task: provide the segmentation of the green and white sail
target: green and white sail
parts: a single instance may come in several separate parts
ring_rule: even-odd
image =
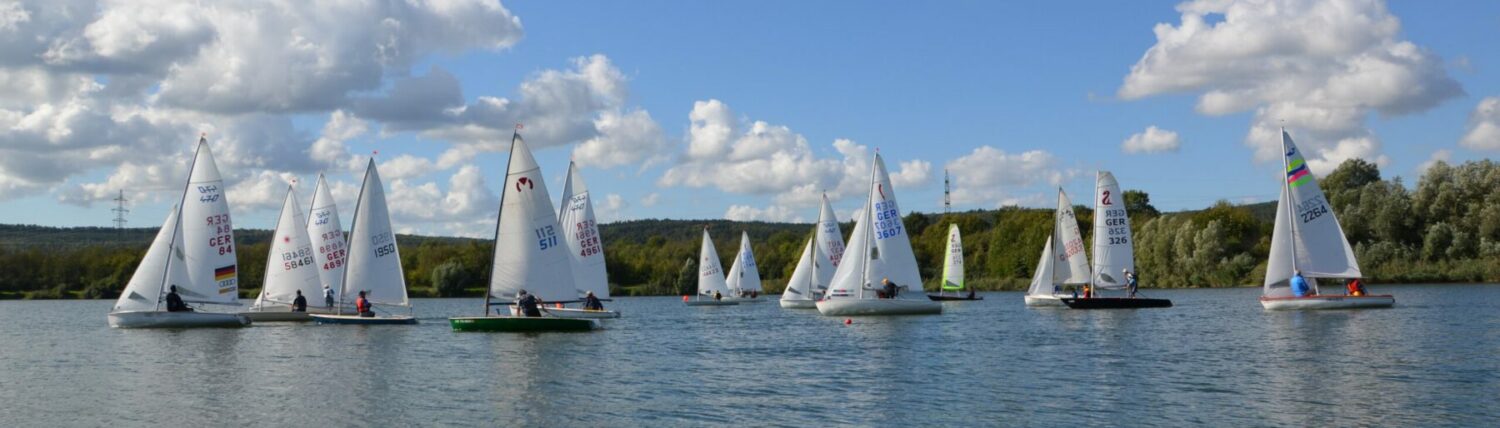
[[[943,275],[941,289],[947,291],[955,291],[964,289],[964,257],[959,227],[955,224],[950,224],[945,254]]]

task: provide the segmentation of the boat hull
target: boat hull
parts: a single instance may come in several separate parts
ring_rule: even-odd
[[[109,326],[116,328],[130,329],[141,328],[236,328],[249,326],[253,323],[249,318],[236,314],[201,312],[132,311],[108,313]]]
[[[821,315],[830,316],[914,315],[942,314],[942,304],[928,300],[896,299],[834,299],[818,301],[816,305]]]
[[[257,323],[270,322],[308,322],[312,321],[311,314],[304,312],[274,311],[249,311],[239,313]]]
[[[804,300],[786,299],[782,299],[778,301],[782,308],[793,309],[817,309],[816,302],[812,300],[802,299]]]
[[[1024,297],[1026,306],[1031,307],[1064,307],[1064,304],[1059,296],[1047,295],[1027,295]]]
[[[1394,297],[1389,295],[1355,296],[1325,295],[1315,295],[1300,297],[1261,297],[1260,301],[1264,308],[1270,310],[1312,310],[1335,309],[1388,308],[1394,306]]]
[[[555,317],[563,318],[584,319],[616,319],[621,317],[621,313],[617,311],[605,310],[593,310],[574,308],[544,308],[545,312]]]
[[[498,316],[496,317],[457,317],[449,318],[452,329],[458,332],[570,332],[589,331],[599,327],[599,321],[592,319],[585,319],[550,317],[520,317]]]
[[[732,300],[690,300],[683,302],[688,306],[732,306],[737,305],[741,302]]]
[[[760,303],[765,301],[769,299],[767,299],[758,297],[754,298],[737,298],[727,297],[723,300],[728,300],[746,304],[753,303]]]
[[[951,296],[943,295],[934,295],[930,294],[926,296],[933,301],[972,301],[983,300],[983,297],[976,295],[972,298],[966,295],[955,295]]]
[[[314,314],[309,316],[319,324],[342,325],[401,325],[418,324],[416,317],[401,315],[397,315],[370,317],[363,317],[356,315],[344,315]]]
[[[1099,297],[1089,298],[1068,298],[1059,299],[1071,309],[1127,309],[1150,308],[1167,308],[1172,307],[1172,302],[1168,299]]]

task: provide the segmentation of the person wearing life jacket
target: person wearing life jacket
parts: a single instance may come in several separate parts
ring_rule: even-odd
[[[167,312],[191,312],[194,310],[185,304],[177,292],[177,287],[171,284],[169,292],[166,297]]]
[[[522,316],[529,317],[540,317],[541,313],[540,306],[542,305],[542,301],[534,295],[530,294],[524,290],[520,290],[517,297],[516,304],[520,311]]]
[[[1365,296],[1367,293],[1361,281],[1357,278],[1353,278],[1348,281],[1346,285],[1347,289],[1347,294],[1350,296]]]
[[[292,312],[306,312],[307,308],[307,300],[302,294],[301,290],[296,290],[296,296],[292,304]]]
[[[1294,296],[1299,297],[1307,296],[1310,290],[1309,285],[1299,270],[1296,270],[1290,281],[1290,287]]]
[[[360,317],[374,317],[375,315],[371,304],[366,297],[366,291],[360,291],[355,302],[356,311],[358,312]]]
[[[584,309],[599,311],[605,310],[601,300],[591,291],[586,293],[584,301]]]
[[[1127,269],[1122,269],[1127,282],[1128,294],[1130,298],[1135,298],[1137,290],[1138,284],[1136,275]]]
[[[335,298],[333,290],[326,284],[323,285],[325,307],[332,309],[335,304]]]

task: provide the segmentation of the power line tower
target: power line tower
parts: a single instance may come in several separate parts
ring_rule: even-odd
[[[945,169],[944,192],[944,213],[949,214],[951,210],[951,184],[949,174],[947,169]]]
[[[123,194],[123,190],[120,190],[118,196],[112,200],[117,201],[117,207],[111,209],[115,214],[113,221],[117,229],[123,230],[124,226],[128,222],[124,215],[130,211],[124,207],[128,201]]]

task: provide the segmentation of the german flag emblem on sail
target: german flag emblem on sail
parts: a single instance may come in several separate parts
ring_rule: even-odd
[[[236,276],[236,265],[230,265],[228,266],[222,267],[215,269],[215,281],[221,281],[231,279]]]

